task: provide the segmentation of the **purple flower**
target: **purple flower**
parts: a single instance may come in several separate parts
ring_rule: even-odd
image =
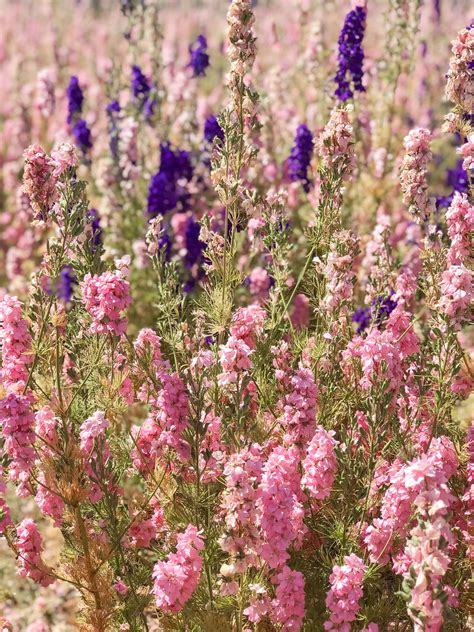
[[[132,68],[131,90],[134,98],[141,102],[142,106],[146,100],[149,95],[151,88],[149,83],[146,77],[142,72],[138,65],[133,65]]]
[[[92,251],[95,253],[102,243],[102,229],[100,225],[100,219],[97,210],[92,208],[87,211],[87,218],[91,228],[91,241]]]
[[[199,239],[201,226],[192,216],[188,220],[185,231],[185,235],[186,253],[184,262],[186,267],[190,268],[200,260],[202,253],[207,244]]]
[[[167,213],[177,208],[181,211],[185,210],[188,201],[189,195],[185,187],[182,186],[179,181],[184,180],[189,181],[192,177],[192,168],[188,152],[177,149],[173,151],[168,143],[161,144],[160,170],[151,178],[148,194],[147,212],[150,217],[155,217],[159,214],[164,216]]]
[[[109,145],[112,156],[116,161],[118,158],[118,141],[119,133],[117,124],[118,114],[120,113],[121,109],[119,102],[113,99],[107,106],[106,111],[108,116],[109,122],[108,126],[109,140]]]
[[[66,265],[62,268],[56,287],[56,293],[59,299],[66,303],[70,303],[73,293],[74,289],[74,285],[77,285],[77,280],[73,272],[73,269],[71,265]]]
[[[308,177],[308,172],[313,152],[313,138],[312,134],[306,125],[302,124],[297,128],[294,144],[287,162],[289,178],[294,181],[299,180],[303,183],[304,190],[308,192],[310,188],[311,182]]]
[[[462,166],[463,159],[459,159],[453,169],[447,169],[446,180],[446,185],[451,189],[451,193],[447,196],[438,196],[436,200],[436,205],[438,209],[449,207],[456,192],[465,193],[468,191],[469,185],[468,175]]]
[[[357,323],[356,333],[359,334],[363,331],[370,325],[371,319],[371,313],[370,306],[366,308],[358,308],[352,316],[352,322]]]
[[[77,76],[71,76],[69,82],[67,89],[68,106],[68,110],[67,123],[71,124],[76,114],[80,114],[82,111],[84,97],[81,89],[79,83]]]
[[[210,115],[206,120],[204,126],[204,139],[211,144],[216,136],[221,142],[224,142],[224,132],[220,126],[217,119],[214,115]]]
[[[193,69],[193,77],[204,76],[206,68],[209,66],[209,56],[206,52],[207,48],[207,41],[204,35],[199,35],[197,38],[195,43],[189,46],[190,58],[189,66]]]
[[[88,150],[92,148],[91,132],[86,123],[84,119],[78,119],[73,128],[72,129],[72,133],[74,137],[76,145],[80,148],[83,153],[86,154]]]
[[[339,49],[338,60],[338,70],[334,79],[337,84],[337,88],[334,93],[341,101],[345,101],[353,96],[353,92],[350,86],[350,81],[352,80],[354,90],[361,92],[366,91],[362,84],[364,53],[362,45],[365,30],[366,14],[366,9],[360,6],[358,6],[346,15],[345,21],[339,37],[338,44]]]

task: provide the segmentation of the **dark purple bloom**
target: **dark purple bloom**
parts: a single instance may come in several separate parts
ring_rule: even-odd
[[[372,317],[374,321],[380,329],[382,324],[390,315],[397,305],[397,301],[392,298],[395,295],[394,291],[391,291],[388,296],[385,297],[381,296],[377,297],[372,301],[371,305]]]
[[[468,173],[463,169],[462,164],[463,160],[459,159],[453,169],[447,169],[446,184],[451,190],[450,194],[446,196],[437,196],[436,205],[438,209],[444,208],[448,208],[450,205],[454,196],[455,192],[466,193],[469,188]]]
[[[70,302],[73,294],[74,288],[73,286],[77,284],[77,280],[73,272],[73,269],[71,265],[65,265],[62,269],[58,280],[56,286],[56,293],[59,299],[66,303]]]
[[[339,37],[338,44],[339,49],[338,58],[338,70],[334,79],[337,84],[335,94],[342,102],[354,96],[350,84],[352,78],[353,89],[360,92],[366,91],[362,84],[363,71],[364,53],[362,45],[365,30],[366,14],[366,9],[360,6],[358,6],[346,15],[345,21]]]
[[[202,253],[207,244],[199,239],[201,225],[193,218],[191,216],[188,220],[185,231],[186,256],[184,260],[186,267],[190,268],[197,263],[198,263],[201,258]]]
[[[370,307],[360,308],[357,309],[352,316],[352,322],[357,323],[356,333],[360,334],[369,327],[372,321],[380,329],[392,312],[397,306],[397,301],[393,298],[395,294],[393,290],[386,296],[379,296],[373,299]]]
[[[311,183],[308,177],[308,172],[313,152],[313,138],[312,134],[306,125],[302,124],[297,128],[294,144],[287,162],[289,178],[294,181],[299,180],[303,183],[303,187],[306,192],[309,191]]]
[[[109,141],[109,145],[111,153],[114,159],[118,160],[118,141],[119,133],[117,124],[118,114],[120,113],[121,109],[119,102],[113,99],[107,106],[106,110],[108,117],[109,121],[108,125]]]
[[[91,239],[92,251],[95,253],[102,243],[102,229],[100,225],[100,219],[97,210],[92,208],[87,211],[87,218],[91,228]]]
[[[182,186],[179,181],[184,180],[189,181],[192,177],[192,166],[189,157],[189,152],[177,149],[173,151],[168,143],[162,143],[161,148],[160,170],[152,177],[149,188],[148,195],[147,213],[151,217],[155,217],[159,214],[163,216],[176,208],[181,211],[185,210],[188,201],[189,195],[185,187]]]
[[[92,148],[91,132],[86,123],[84,119],[78,119],[73,128],[72,127],[72,131],[76,144],[81,150],[85,154],[88,150]]]
[[[214,115],[210,115],[206,120],[204,126],[204,139],[211,144],[216,136],[221,142],[224,142],[224,132],[220,126],[217,119]]]
[[[433,6],[437,22],[439,23],[441,19],[441,0],[434,0],[433,2]]]
[[[80,114],[82,111],[84,97],[81,89],[79,83],[77,76],[71,76],[69,82],[67,89],[68,104],[68,108],[67,123],[71,124],[76,114]]]
[[[204,35],[199,35],[197,38],[195,43],[189,46],[190,58],[189,66],[193,69],[193,73],[194,77],[205,75],[205,71],[209,64],[209,56],[206,52],[207,48],[207,41]]]
[[[363,331],[370,325],[371,319],[371,311],[369,306],[365,308],[358,308],[352,316],[352,322],[357,323],[356,333],[359,334]]]
[[[149,96],[151,88],[147,78],[142,72],[138,65],[133,65],[132,70],[131,89],[133,96],[143,104]]]

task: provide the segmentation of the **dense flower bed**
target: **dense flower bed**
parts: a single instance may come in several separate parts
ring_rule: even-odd
[[[37,600],[60,595],[58,611],[16,608],[6,587],[0,611],[1,630],[36,632],[69,630],[310,631],[456,631],[470,629],[474,497],[473,332],[474,21],[466,25],[461,3],[397,0],[354,3],[312,0],[264,4],[233,0],[224,6],[162,7],[157,0],[122,0],[120,9],[96,1],[95,8],[6,3],[0,52],[4,93],[0,108],[1,289],[0,294],[0,538],[13,554],[22,585],[37,584]],[[59,620],[60,609],[69,611],[69,622]]]

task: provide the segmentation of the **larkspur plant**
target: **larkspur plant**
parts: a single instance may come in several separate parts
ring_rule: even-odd
[[[4,98],[0,104],[0,189],[2,237],[0,244],[0,542],[2,547],[0,629],[13,632],[220,631],[456,632],[472,628],[470,574],[474,553],[473,261],[474,205],[474,28],[465,22],[469,3],[375,0],[369,4],[320,0],[260,3],[232,0],[225,9],[178,2],[162,10],[156,0],[122,0],[119,12],[112,3],[6,3],[0,30]]]

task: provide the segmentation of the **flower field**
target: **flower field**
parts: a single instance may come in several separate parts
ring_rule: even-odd
[[[460,632],[474,629],[472,567],[474,556],[474,238],[474,12],[469,0],[200,0],[0,0],[0,632],[325,632]]]

